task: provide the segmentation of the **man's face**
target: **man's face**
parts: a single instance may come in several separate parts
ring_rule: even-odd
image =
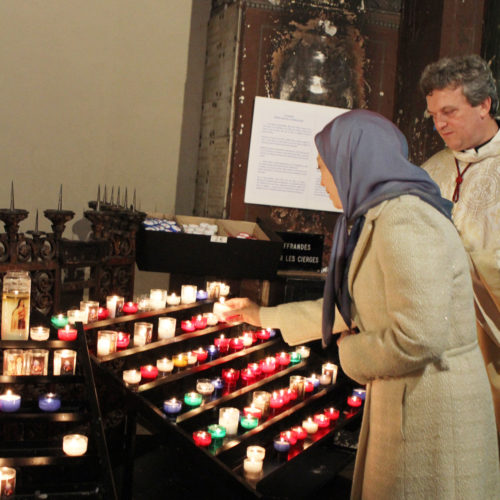
[[[491,138],[490,132],[492,118],[488,115],[492,100],[488,98],[477,106],[471,106],[464,95],[461,86],[456,88],[449,87],[439,90],[434,90],[426,97],[427,105],[427,111],[433,119],[436,129],[439,134],[450,149],[458,151],[472,148],[482,144]]]

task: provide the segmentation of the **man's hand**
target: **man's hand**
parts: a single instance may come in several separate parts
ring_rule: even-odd
[[[236,320],[245,322],[258,327],[262,326],[260,319],[260,306],[259,306],[248,298],[231,298],[233,299],[226,300],[224,304],[228,306],[231,310],[224,313],[224,317],[227,322],[235,321]]]

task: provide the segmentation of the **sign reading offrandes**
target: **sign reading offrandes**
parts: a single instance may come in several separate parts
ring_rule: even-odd
[[[283,241],[283,247],[279,265],[279,269],[286,270],[320,271],[322,266],[322,262],[323,244],[324,236],[320,234],[294,233],[292,232],[277,232]]]

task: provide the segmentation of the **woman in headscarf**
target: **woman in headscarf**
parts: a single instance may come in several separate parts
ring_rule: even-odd
[[[491,395],[476,338],[472,288],[466,254],[456,230],[450,219],[451,203],[442,198],[437,186],[424,171],[407,160],[407,143],[400,131],[389,121],[374,112],[355,110],[341,115],[329,123],[315,138],[322,181],[334,205],[344,210],[336,225],[331,257],[322,300],[290,303],[274,307],[260,307],[243,297],[225,302],[233,309],[227,315],[239,314],[246,323],[280,329],[285,340],[292,345],[319,338],[328,345],[334,333],[341,333],[337,340],[341,365],[347,375],[368,388],[358,446],[351,499],[500,499],[500,473]],[[360,333],[352,334],[354,325]]]

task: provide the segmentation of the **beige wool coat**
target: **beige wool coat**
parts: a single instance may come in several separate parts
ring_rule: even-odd
[[[500,498],[500,471],[492,401],[484,366],[477,344],[471,279],[466,254],[455,227],[435,209],[414,196],[407,195],[382,203],[366,212],[365,223],[353,255],[348,278],[350,292],[353,299],[353,319],[361,333],[343,338],[338,349],[343,372],[359,383],[367,385],[367,394],[357,453],[351,498],[373,500],[407,499],[436,500],[458,499],[483,500]],[[280,328],[286,341],[293,345],[321,337],[321,301],[307,301],[260,309],[262,325]],[[346,327],[339,320],[334,326],[334,333]]]

